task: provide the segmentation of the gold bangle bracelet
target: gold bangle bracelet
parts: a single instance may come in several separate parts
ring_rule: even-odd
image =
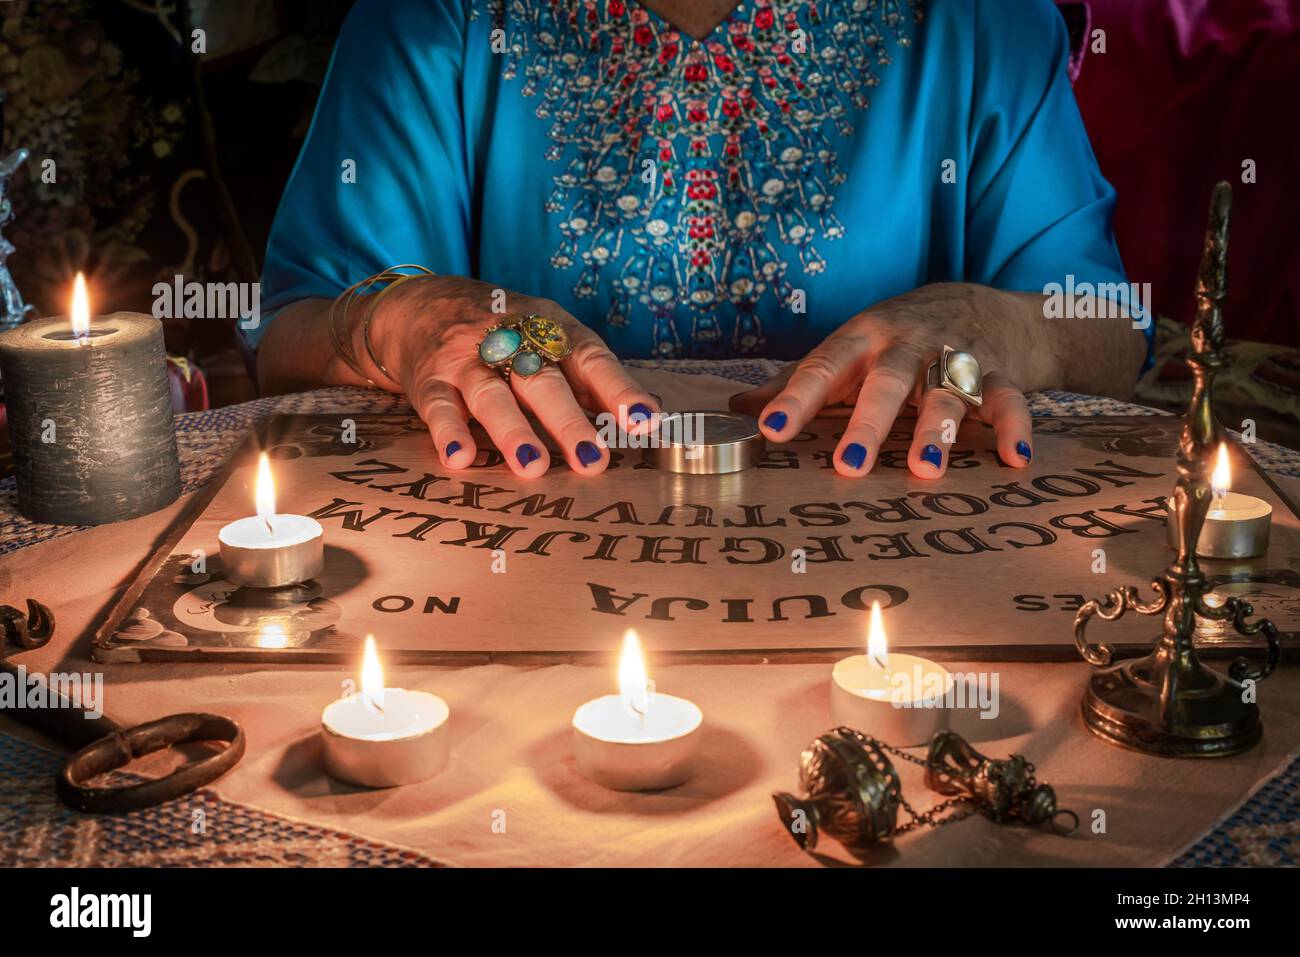
[[[399,380],[387,369],[374,350],[370,334],[371,320],[383,296],[409,279],[435,275],[432,271],[422,266],[411,264],[405,264],[390,268],[389,273],[395,275],[391,282],[374,296],[365,314],[362,325],[362,339],[369,358],[375,367],[392,381],[400,386]],[[420,271],[413,274],[395,274],[397,269],[415,269]]]
[[[401,385],[379,359],[370,340],[370,320],[379,299],[385,292],[404,281],[422,275],[434,275],[433,271],[417,264],[400,264],[359,280],[348,287],[331,304],[328,320],[332,344],[336,353],[350,369],[372,386],[377,385],[363,369],[354,344],[354,323],[350,312],[358,299],[369,299],[363,320],[363,340],[368,356],[375,367],[395,384]],[[366,291],[372,286],[381,282],[387,284],[378,292],[367,296]],[[401,273],[402,269],[415,269],[417,273]]]
[[[349,304],[355,292],[366,280],[364,279],[351,285],[332,301],[328,317],[328,321],[332,345],[337,356],[355,373],[369,384],[373,385],[373,381],[364,372],[352,346],[350,330],[347,321],[347,305],[342,309],[343,329],[341,333],[337,319],[340,304]]]
[[[362,367],[354,346],[353,337],[354,324],[350,316],[351,309],[358,296],[376,282],[381,281],[389,276],[386,270],[358,281],[347,288],[335,301],[331,310],[330,322],[332,339],[337,355],[361,378],[371,385],[375,384]],[[340,306],[341,326],[334,318]]]
[[[342,303],[342,323],[345,346],[344,358],[350,365],[371,387],[378,386],[362,367],[360,358],[357,353],[354,338],[356,323],[352,315],[353,306],[360,300],[367,299],[366,291],[376,283],[387,281],[395,275],[388,270],[384,270],[360,281],[348,289]]]

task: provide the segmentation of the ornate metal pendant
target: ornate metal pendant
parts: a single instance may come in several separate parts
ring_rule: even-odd
[[[1053,788],[1036,782],[1033,765],[1019,754],[999,761],[980,754],[957,733],[946,729],[934,734],[924,760],[850,728],[838,727],[812,741],[800,755],[800,779],[806,798],[779,791],[772,796],[783,824],[801,849],[814,851],[822,832],[830,836],[858,854],[881,842],[921,826],[938,827],[980,813],[999,823],[1019,822],[1035,826],[1050,822],[1058,833],[1068,833],[1078,827],[1078,817],[1071,811],[1058,809]],[[900,781],[889,754],[926,768],[926,785],[949,799],[924,812],[916,812],[903,796]],[[1057,827],[1055,818],[1068,816],[1072,821],[1068,828]],[[898,809],[906,810],[911,820],[898,824]]]

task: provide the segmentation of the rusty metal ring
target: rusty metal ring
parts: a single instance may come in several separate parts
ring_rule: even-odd
[[[3,640],[27,650],[38,648],[46,644],[53,635],[55,626],[54,617],[49,608],[29,597],[26,601],[27,614],[10,605],[0,605],[0,631],[3,635]]]
[[[30,649],[40,647],[46,644],[54,634],[55,624],[54,616],[48,607],[29,597],[26,601],[28,611],[27,636],[23,644],[25,648]]]
[[[238,763],[245,750],[245,738],[241,727],[230,718],[207,713],[183,713],[169,716],[108,735],[79,750],[68,759],[57,776],[57,791],[63,802],[78,810],[99,813],[118,813],[152,807],[194,791],[215,780]],[[164,777],[122,787],[87,787],[81,783],[104,773],[124,766],[135,758],[178,744],[193,741],[228,741],[228,746],[220,752],[187,765]]]
[[[1051,827],[1059,836],[1066,836],[1078,829],[1080,822],[1078,815],[1070,809],[1058,809],[1051,819]],[[1057,823],[1057,819],[1067,815],[1072,821],[1072,825],[1066,828]]]

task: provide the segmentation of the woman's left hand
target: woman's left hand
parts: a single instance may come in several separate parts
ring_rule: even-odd
[[[902,406],[910,399],[918,404],[918,416],[908,458],[909,469],[918,477],[934,479],[944,475],[957,426],[969,412],[994,427],[999,457],[1012,467],[1025,467],[1032,458],[1032,430],[1025,392],[1058,384],[1060,367],[1038,297],[963,283],[946,283],[926,286],[871,307],[844,324],[801,361],[756,390],[732,398],[732,408],[758,416],[763,434],[773,442],[789,441],[827,405],[852,404],[854,408],[834,455],[834,467],[842,476],[864,476],[873,466]],[[920,393],[927,366],[941,354],[944,345],[972,354],[981,366],[983,404],[976,409],[943,388]]]

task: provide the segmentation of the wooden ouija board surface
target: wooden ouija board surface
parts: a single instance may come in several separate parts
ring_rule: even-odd
[[[870,602],[881,601],[891,647],[964,660],[1075,659],[1072,619],[1081,602],[1127,583],[1142,588],[1169,562],[1163,507],[1176,479],[1175,454],[1181,420],[1173,417],[1036,418],[1034,462],[1027,470],[1001,465],[985,425],[965,423],[942,481],[911,477],[904,461],[912,424],[902,420],[872,474],[858,481],[837,476],[829,461],[845,419],[819,419],[789,444],[770,447],[758,468],[723,476],[678,475],[647,466],[640,450],[620,449],[603,477],[578,478],[555,453],[551,472],[532,482],[514,476],[482,434],[476,466],[457,473],[440,466],[422,422],[407,415],[280,415],[263,424],[171,532],[95,637],[96,660],[344,661],[354,658],[366,633],[374,633],[389,660],[447,663],[575,659],[613,654],[626,627],[636,627],[655,657],[730,660],[830,660],[862,648]],[[325,529],[325,571],[318,581],[279,590],[239,588],[222,579],[217,533],[224,524],[252,513],[257,450],[271,454],[280,511],[314,515]],[[1292,648],[1300,628],[1300,522],[1293,507],[1240,450],[1234,449],[1234,490],[1265,498],[1275,509],[1269,554],[1253,561],[1204,563],[1220,593],[1248,596],[1258,613],[1272,617]],[[1131,651],[1148,647],[1161,622],[1131,613],[1117,622],[1094,621],[1090,637]],[[1219,625],[1203,622],[1203,645],[1243,646]]]

